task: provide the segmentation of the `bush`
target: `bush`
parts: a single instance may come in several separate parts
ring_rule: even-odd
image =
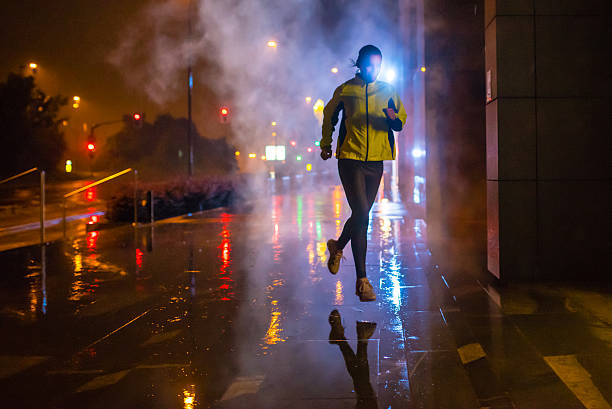
[[[219,207],[234,205],[239,198],[238,188],[243,182],[237,177],[215,177],[211,176],[197,179],[183,180],[159,183],[139,184],[137,192],[138,222],[149,222],[148,204],[143,205],[142,201],[146,199],[148,191],[152,191],[154,199],[154,215],[156,220],[162,219]],[[120,194],[112,197],[107,204],[106,219],[111,222],[132,222],[134,217],[133,186],[125,185]]]

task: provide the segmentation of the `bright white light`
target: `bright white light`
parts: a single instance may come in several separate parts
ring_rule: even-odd
[[[412,156],[415,158],[425,157],[426,155],[426,151],[419,148],[414,148],[412,151]]]
[[[425,182],[425,178],[421,176],[415,176],[414,179],[413,200],[414,203],[419,204],[421,203],[421,191],[423,187]]]
[[[390,68],[385,71],[385,80],[388,82],[393,82],[396,78],[396,71],[392,68]]]
[[[266,146],[265,147],[265,154],[266,160],[271,161],[276,160],[281,161],[285,160],[286,156],[286,150],[284,145],[274,146],[276,145],[268,145]]]

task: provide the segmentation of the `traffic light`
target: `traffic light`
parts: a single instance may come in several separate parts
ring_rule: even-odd
[[[92,159],[94,155],[96,148],[95,141],[91,140],[89,140],[87,146],[88,156],[89,154],[90,159]]]
[[[137,128],[142,128],[142,127],[144,120],[145,115],[144,113],[136,112],[132,114],[132,122],[134,127]]]
[[[230,121],[230,112],[228,107],[226,106],[222,106],[219,110],[219,119],[221,123],[229,123]]]

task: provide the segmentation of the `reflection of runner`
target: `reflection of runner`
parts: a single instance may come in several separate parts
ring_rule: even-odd
[[[348,343],[344,335],[344,329],[341,324],[341,318],[339,312],[334,309],[329,316],[329,321],[331,328],[329,339],[329,343],[338,345],[345,361],[346,367],[353,381],[355,391],[357,395],[357,400],[356,409],[377,409],[378,407],[375,393],[370,382],[369,373],[369,366],[367,353],[368,341],[375,331],[376,323],[366,322],[357,322],[356,326],[358,338],[357,353],[356,355]]]
[[[321,139],[320,143],[322,160],[326,160],[332,157],[332,135],[341,111],[342,115],[336,151],[339,174],[352,214],[345,224],[341,235],[338,240],[330,239],[327,244],[330,255],[328,265],[330,272],[335,275],[338,271],[343,249],[350,239],[357,274],[356,293],[362,301],[375,301],[376,297],[372,286],[366,276],[365,262],[367,246],[367,229],[369,222],[369,213],[375,199],[383,172],[383,160],[395,160],[395,141],[393,131],[400,131],[406,120],[406,113],[398,95],[391,85],[377,80],[382,60],[382,54],[378,48],[369,44],[361,48],[355,65],[359,70],[355,77],[341,85],[336,89],[332,98],[325,107]]]

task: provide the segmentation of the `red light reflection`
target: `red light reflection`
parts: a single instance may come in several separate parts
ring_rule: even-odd
[[[219,275],[219,279],[223,280],[232,281],[231,276],[232,272],[230,268],[231,264],[231,233],[228,227],[228,223],[232,220],[232,216],[224,213],[221,217],[222,221],[222,229],[220,234],[221,238],[221,242],[218,247],[220,250],[219,258],[221,262]],[[232,300],[227,296],[232,296],[230,284],[225,283],[218,288],[224,291],[224,295],[220,300],[227,301]]]
[[[92,188],[88,188],[85,192],[85,197],[86,201],[91,202],[95,200],[96,198],[96,192],[95,187],[90,187]]]
[[[88,233],[86,240],[88,249],[90,249],[95,250],[97,245],[97,240],[99,236],[99,235],[98,231],[92,231]]]
[[[138,247],[136,250],[136,263],[138,268],[140,269],[142,268],[143,260],[143,254],[144,254]]]

